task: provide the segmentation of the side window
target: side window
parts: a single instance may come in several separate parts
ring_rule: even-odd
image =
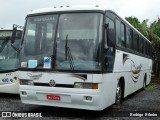
[[[148,56],[150,56],[150,44],[148,42]]]
[[[117,46],[124,47],[125,47],[125,25],[119,21],[117,19],[116,21],[116,40]]]
[[[125,26],[122,22],[121,24],[121,46],[124,47],[125,47]]]
[[[143,38],[141,36],[139,39],[139,52],[142,53],[143,53]]]
[[[139,37],[134,31],[133,34],[133,49],[136,51],[138,51],[138,37]]]
[[[148,55],[148,48],[149,50],[148,46],[148,42],[146,41],[145,41],[145,55]]]
[[[132,30],[127,27],[126,28],[126,47],[130,49],[132,49]]]
[[[114,21],[111,19],[107,17],[106,18],[106,25],[108,26],[106,30],[105,29],[106,33],[105,47],[104,54],[105,62],[105,66],[104,66],[106,70],[106,71],[111,72],[113,71],[114,61],[115,57],[114,59],[115,53],[115,47],[113,46],[115,46],[114,42],[115,44],[114,40],[115,42],[115,28]]]
[[[146,47],[147,47],[146,50],[147,55],[149,56],[149,52],[150,48],[149,47],[149,43],[147,41],[146,44],[147,42]]]
[[[116,42],[117,46],[121,46],[121,38],[120,27],[120,23],[117,19],[116,21]]]
[[[115,32],[114,21],[107,17],[106,18],[106,23],[108,26],[107,37],[108,35],[107,39],[108,38],[106,42],[106,43],[109,43],[109,45],[106,44],[105,47],[109,46],[113,46],[112,47],[114,46],[115,36]],[[107,41],[108,41],[109,42],[107,42]],[[108,46],[106,46],[106,45],[107,45]]]
[[[139,35],[137,35],[137,52],[139,52]]]
[[[144,52],[143,52],[146,56],[146,47],[147,49],[146,45],[146,41],[145,40],[143,41],[144,47]]]

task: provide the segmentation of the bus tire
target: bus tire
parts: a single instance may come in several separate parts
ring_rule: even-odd
[[[116,90],[116,96],[115,103],[116,105],[120,105],[122,97],[122,86],[120,81],[119,80]]]

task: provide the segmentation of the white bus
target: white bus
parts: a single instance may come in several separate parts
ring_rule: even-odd
[[[19,66],[19,50],[21,39],[20,40],[22,30],[19,30],[15,33],[17,34],[16,37],[15,41],[11,42],[11,40],[13,29],[0,29],[0,93],[4,93],[17,94],[19,93],[18,88],[19,90],[18,77],[17,71]]]
[[[41,105],[62,107],[92,110],[102,110],[115,103],[120,105],[121,99],[125,97],[149,84],[151,79],[152,62],[151,55],[151,43],[139,32],[132,26],[112,11],[99,6],[62,6],[58,7],[53,7],[30,11],[26,18],[25,32],[23,38],[23,42],[21,58],[21,66],[19,70],[20,88],[20,95],[22,103]]]

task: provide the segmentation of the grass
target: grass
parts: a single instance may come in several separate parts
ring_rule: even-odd
[[[149,90],[154,90],[158,89],[158,87],[155,83],[151,83],[144,89]]]

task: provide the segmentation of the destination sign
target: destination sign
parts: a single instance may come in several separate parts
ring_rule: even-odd
[[[12,31],[8,31],[4,30],[5,31],[0,30],[0,37],[11,37],[12,35]]]

